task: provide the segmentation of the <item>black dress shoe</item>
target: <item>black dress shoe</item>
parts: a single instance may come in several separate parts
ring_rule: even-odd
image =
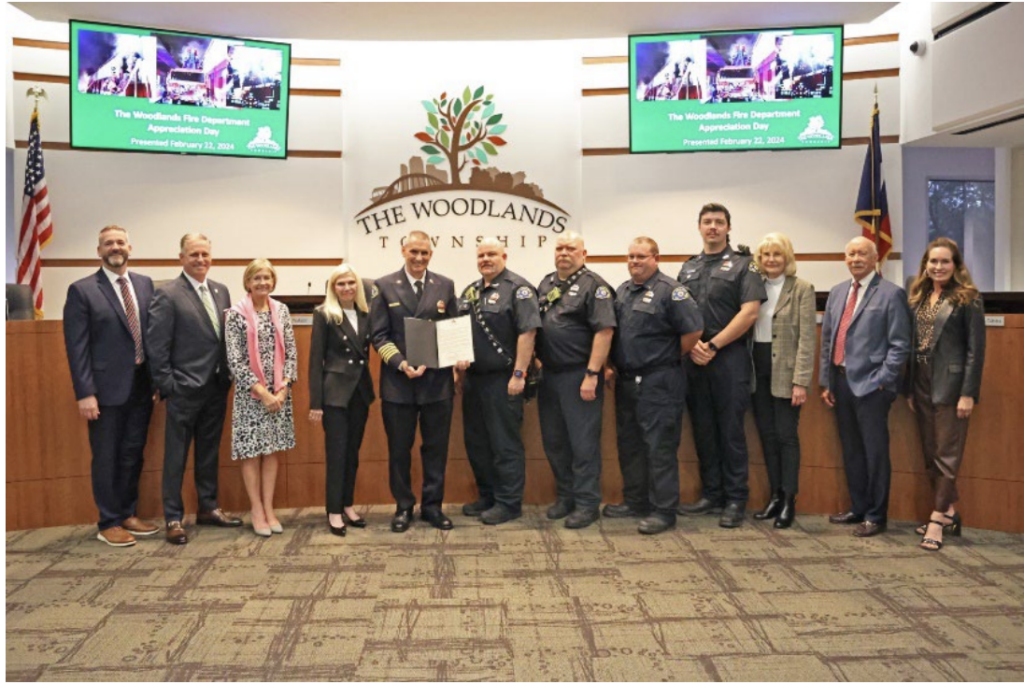
[[[550,520],[557,520],[567,517],[574,509],[574,504],[572,501],[564,499],[559,499],[551,506],[546,510],[546,517]]]
[[[725,528],[738,528],[743,524],[745,515],[745,508],[744,504],[736,502],[731,502],[723,509],[719,522],[719,526]]]
[[[478,517],[485,511],[494,506],[493,502],[483,498],[481,498],[474,502],[463,505],[462,510],[463,515],[469,517]]]
[[[200,525],[213,525],[221,527],[240,527],[243,523],[242,519],[228,515],[221,508],[217,508],[211,511],[197,513],[196,519],[196,523]]]
[[[754,520],[764,520],[776,518],[783,509],[783,502],[784,496],[781,491],[773,495],[770,500],[762,511],[753,514]]]
[[[566,517],[564,526],[569,529],[581,529],[589,526],[598,520],[600,516],[598,507],[590,509],[576,509]]]
[[[676,523],[675,517],[669,517],[657,514],[652,514],[641,520],[638,526],[638,532],[642,534],[649,535],[659,534],[675,527]]]
[[[482,513],[480,517],[482,522],[489,525],[497,525],[505,523],[521,517],[521,510],[514,510],[502,504],[495,504],[493,507]]]
[[[351,519],[346,513],[342,513],[342,518],[344,523],[348,526],[359,528],[364,528],[368,525],[364,518]]]
[[[877,523],[869,521],[864,521],[856,526],[853,531],[853,536],[862,538],[871,537],[885,532],[887,527],[885,522]]]
[[[829,516],[829,522],[833,524],[859,524],[864,522],[864,516],[855,514],[851,511],[840,513]]]
[[[403,533],[407,531],[411,523],[412,515],[412,509],[398,509],[391,523],[391,531],[397,533]]]
[[[432,508],[424,509],[421,508],[421,519],[436,528],[442,530],[450,530],[454,527],[453,523],[441,510]]]
[[[328,521],[328,525],[331,533],[334,535],[343,537],[346,536],[347,530],[347,526],[336,527],[332,525],[329,518]],[[343,519],[345,517],[343,514]]]
[[[687,504],[681,505],[678,509],[678,513],[684,515],[716,515],[722,513],[724,507],[719,503],[714,502],[703,497],[693,504]]]
[[[792,526],[795,516],[795,496],[786,495],[784,501],[781,511],[778,514],[773,527],[777,529],[786,529]]]
[[[603,516],[611,518],[626,518],[630,517],[637,518],[643,518],[648,515],[648,511],[635,508],[626,503],[620,504],[609,504],[604,507],[603,512]]]

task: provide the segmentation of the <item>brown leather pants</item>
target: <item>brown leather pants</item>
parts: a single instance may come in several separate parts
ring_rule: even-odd
[[[958,418],[955,404],[934,404],[931,399],[932,377],[932,364],[929,359],[918,357],[912,361],[917,364],[914,391],[914,401],[916,416],[920,431],[927,472],[932,482],[935,493],[934,511],[944,511],[959,500],[956,479],[964,454],[969,419]]]

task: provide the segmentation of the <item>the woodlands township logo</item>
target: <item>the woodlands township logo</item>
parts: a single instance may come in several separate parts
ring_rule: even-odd
[[[528,181],[526,172],[502,170],[495,163],[499,150],[508,144],[505,135],[509,127],[496,109],[494,97],[481,86],[472,91],[468,85],[460,96],[442,92],[439,97],[421,102],[426,115],[425,127],[413,136],[420,144],[419,150],[427,156],[412,156],[407,164],[400,164],[400,175],[391,184],[374,188],[368,205],[354,217],[367,235],[401,224],[453,217],[475,218],[479,230],[479,219],[486,218],[516,222],[520,226],[531,225],[546,233],[562,233],[565,229],[570,214],[545,197],[542,189],[536,184]],[[451,246],[463,247],[461,236],[452,236]]]

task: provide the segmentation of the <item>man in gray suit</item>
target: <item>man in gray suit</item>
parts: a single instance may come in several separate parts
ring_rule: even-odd
[[[888,413],[896,395],[900,371],[909,354],[911,334],[910,316],[904,291],[875,273],[878,257],[875,243],[859,236],[847,244],[845,261],[853,279],[836,285],[829,294],[822,323],[819,381],[823,387],[822,398],[826,405],[835,409],[851,503],[851,510],[830,517],[830,522],[836,524],[857,524],[853,536],[870,537],[885,531],[891,474],[889,450]]]
[[[195,441],[194,477],[199,501],[196,523],[230,527],[241,526],[241,520],[227,515],[219,507],[217,501],[218,458],[230,384],[224,344],[224,312],[231,304],[228,287],[208,279],[207,274],[212,262],[210,240],[202,234],[186,234],[181,238],[179,255],[183,268],[181,276],[156,291],[150,311],[148,328],[149,360],[154,384],[162,397],[167,399],[167,411],[162,489],[167,542],[184,545],[188,540],[182,522],[184,512],[181,489],[190,444]]]

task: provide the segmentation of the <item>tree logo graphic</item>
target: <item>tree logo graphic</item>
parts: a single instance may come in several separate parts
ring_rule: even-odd
[[[420,143],[419,151],[428,156],[412,156],[407,164],[401,164],[399,177],[389,185],[374,188],[370,204],[357,215],[362,215],[380,205],[406,196],[457,189],[497,192],[532,200],[566,213],[561,207],[545,199],[542,189],[535,184],[526,182],[526,172],[503,171],[495,166],[494,159],[508,143],[503,135],[508,128],[503,114],[496,110],[495,98],[482,85],[474,89],[467,85],[460,95],[451,95],[446,91],[433,99],[420,101],[426,115],[425,127],[412,136]],[[465,171],[469,171],[469,179],[464,179]]]

